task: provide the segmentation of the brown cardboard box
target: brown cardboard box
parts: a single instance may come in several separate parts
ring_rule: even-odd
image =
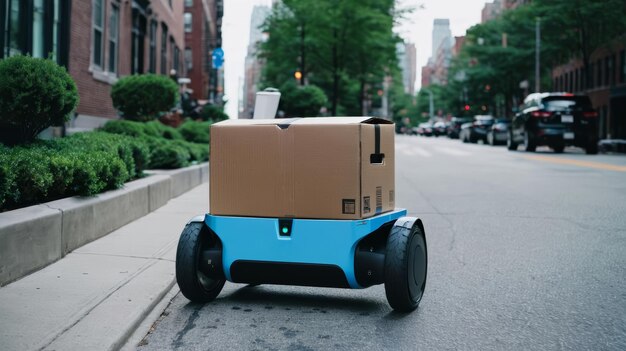
[[[260,120],[229,120],[212,125],[211,133],[210,212],[215,215],[291,218],[351,219],[365,218],[394,209],[394,169],[395,165],[394,144],[394,125],[389,121],[368,117],[328,117],[315,118]]]

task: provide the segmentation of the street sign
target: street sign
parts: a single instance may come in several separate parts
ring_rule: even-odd
[[[217,69],[221,68],[224,62],[224,52],[222,48],[218,47],[213,50],[212,55],[212,67],[213,69]]]

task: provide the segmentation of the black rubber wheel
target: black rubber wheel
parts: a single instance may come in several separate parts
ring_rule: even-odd
[[[534,138],[527,130],[524,135],[524,150],[528,152],[535,152],[536,148],[536,146]]]
[[[516,151],[518,147],[518,144],[514,142],[512,133],[510,133],[508,134],[507,143],[507,149],[511,151]]]
[[[414,310],[418,307],[424,292],[427,275],[427,249],[424,235],[416,224],[410,229],[399,226],[392,227],[391,232],[388,238],[385,259],[384,281],[386,296],[389,303],[394,310],[401,312],[409,312]]]
[[[183,295],[188,299],[194,302],[203,303],[209,302],[215,299],[221,291],[225,283],[225,279],[211,279],[199,270],[201,255],[202,251],[215,246],[219,240],[215,235],[208,232],[204,227],[203,223],[192,222],[186,226],[181,235],[179,240],[176,257],[176,279],[179,287]]]

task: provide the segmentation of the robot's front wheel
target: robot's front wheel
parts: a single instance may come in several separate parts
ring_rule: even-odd
[[[388,302],[394,310],[401,312],[409,312],[415,310],[418,306],[420,302],[425,288],[427,273],[427,248],[424,234],[418,225],[414,224],[410,227],[396,224],[392,228],[387,241],[387,249],[385,260],[385,290]]]
[[[203,252],[212,248],[219,244],[219,239],[205,227],[204,223],[192,222],[186,226],[181,235],[179,240],[176,257],[176,279],[179,287],[183,295],[190,300],[194,302],[203,303],[209,302],[215,299],[221,291],[225,283],[225,279],[220,279],[212,278],[202,271],[202,266]]]

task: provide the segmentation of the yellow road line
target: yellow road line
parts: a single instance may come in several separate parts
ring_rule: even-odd
[[[564,158],[544,156],[532,155],[534,156],[522,156],[528,159],[549,162],[558,164],[562,164],[578,166],[598,169],[615,171],[626,172],[626,166],[620,166],[603,163],[570,159]]]

